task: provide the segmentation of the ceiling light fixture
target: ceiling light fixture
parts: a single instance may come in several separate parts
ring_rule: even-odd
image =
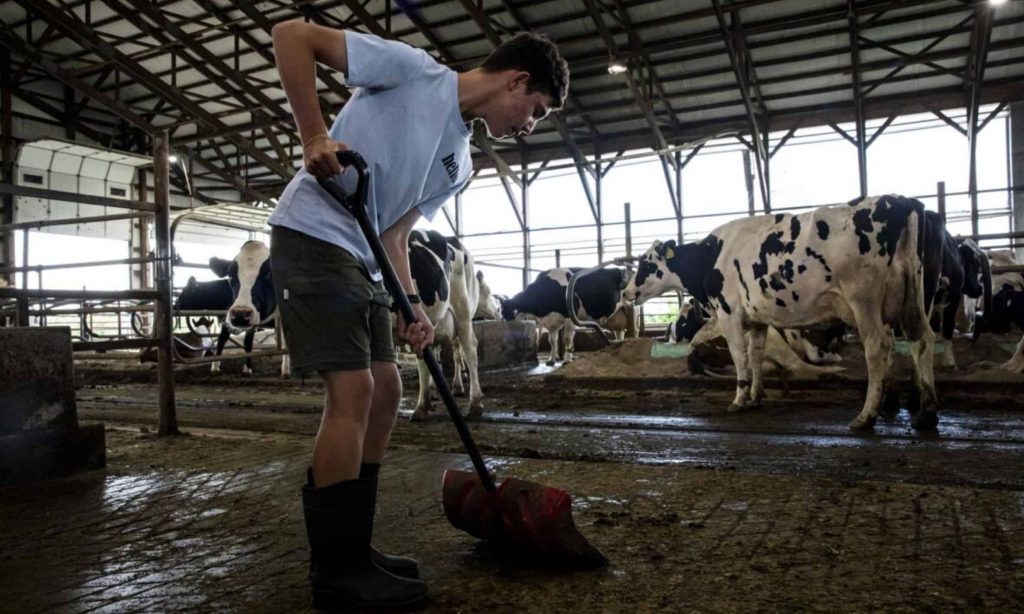
[[[612,60],[608,65],[608,74],[615,75],[624,73],[628,70],[624,63],[618,61]]]

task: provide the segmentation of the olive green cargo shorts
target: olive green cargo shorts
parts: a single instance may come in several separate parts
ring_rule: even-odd
[[[271,233],[271,262],[274,290],[283,325],[283,331],[291,361],[292,376],[301,377],[313,372],[368,369],[371,361],[397,362],[392,336],[389,295],[381,282],[372,282],[364,266],[344,249],[288,228],[274,226]]]

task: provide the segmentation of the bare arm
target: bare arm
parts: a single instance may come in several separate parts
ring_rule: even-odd
[[[411,276],[408,253],[408,239],[412,229],[421,216],[420,211],[414,208],[401,217],[397,223],[381,234],[381,241],[394,268],[399,281],[406,293],[413,294],[416,290]],[[418,355],[422,349],[433,342],[433,327],[422,308],[422,304],[412,304],[417,323],[407,327],[403,317],[399,313],[398,331]]]
[[[271,29],[278,71],[303,144],[305,169],[319,177],[328,178],[340,172],[341,168],[333,154],[345,145],[327,139],[327,130],[322,117],[315,85],[315,66],[319,63],[347,74],[348,68],[345,31],[296,20],[278,23]]]

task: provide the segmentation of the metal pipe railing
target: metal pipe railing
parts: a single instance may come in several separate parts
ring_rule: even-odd
[[[120,199],[95,195],[90,195],[10,184],[0,183],[0,194],[10,194],[16,196],[71,202],[127,209],[145,212],[154,212],[159,208],[157,204],[126,199]]]

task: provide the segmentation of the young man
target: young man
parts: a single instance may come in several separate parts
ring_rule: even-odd
[[[433,342],[433,329],[418,302],[410,273],[407,248],[408,234],[422,215],[430,219],[467,181],[473,164],[469,152],[470,122],[481,118],[493,138],[529,134],[539,120],[564,103],[569,79],[567,64],[547,37],[524,33],[498,47],[480,67],[460,74],[436,62],[425,52],[401,43],[355,32],[337,30],[295,20],[276,25],[272,32],[278,69],[303,143],[304,168],[288,184],[270,220],[272,273],[294,375],[318,372],[325,382],[325,408],[313,452],[313,465],[302,495],[311,556],[310,573],[315,607],[406,606],[423,601],[427,593],[415,560],[381,554],[370,546],[379,470],[395,421],[402,391],[391,334],[390,302],[376,262],[354,219],[320,188],[315,178],[331,178],[341,172],[335,152],[349,148],[362,154],[372,170],[367,208],[402,285],[411,298],[418,322],[408,326],[399,315],[398,331],[417,353]],[[328,131],[322,119],[315,87],[315,62],[344,72],[348,85],[357,88]]]

